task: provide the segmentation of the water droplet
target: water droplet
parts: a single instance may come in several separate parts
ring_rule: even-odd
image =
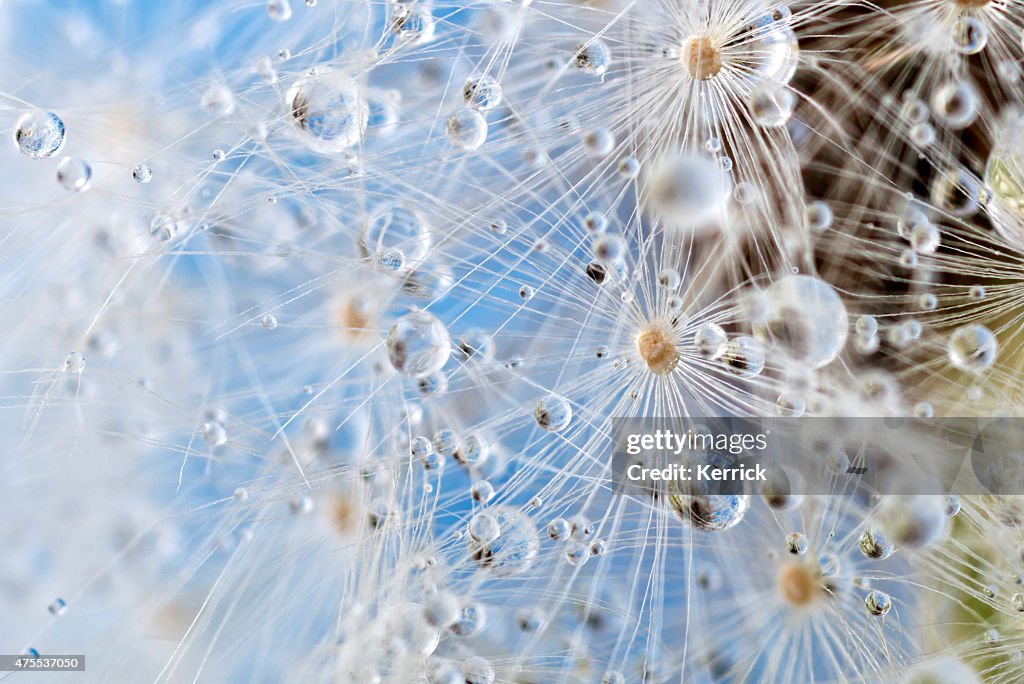
[[[956,367],[966,371],[979,372],[989,368],[994,362],[997,355],[998,344],[994,335],[985,326],[973,324],[964,326],[958,329],[950,336],[947,347],[950,360]]]
[[[876,590],[869,592],[865,599],[865,606],[869,614],[880,617],[885,615],[892,609],[892,602],[890,596],[883,592]]]
[[[437,318],[425,311],[415,310],[396,320],[389,333],[386,343],[391,364],[400,373],[408,377],[417,378],[426,376],[440,370],[448,360],[451,352],[451,341],[447,329]]]
[[[669,496],[669,503],[678,516],[684,521],[706,531],[720,531],[728,529],[736,525],[742,520],[750,506],[750,495],[714,495],[692,494],[680,491],[674,480],[671,486],[672,492]]]
[[[848,315],[842,300],[831,286],[816,277],[802,275],[788,275],[773,283],[764,292],[767,302],[767,316],[753,325],[757,338],[771,343],[785,352],[791,360],[818,368],[827,365],[835,359],[845,344],[848,334]]]
[[[939,229],[928,221],[918,223],[911,228],[910,237],[911,247],[919,254],[933,254],[939,247],[941,240],[941,235]]]
[[[478,656],[472,656],[463,661],[461,668],[464,680],[464,684],[494,684],[496,676],[494,668],[489,661],[482,657]]]
[[[487,504],[494,495],[495,492],[492,484],[486,480],[481,480],[474,483],[471,487],[470,493],[473,500],[482,504]]]
[[[910,131],[910,137],[913,144],[920,148],[929,147],[935,140],[936,136],[934,128],[932,125],[926,122],[922,122],[914,125]]]
[[[948,517],[954,517],[959,514],[961,507],[961,503],[959,497],[955,496],[948,496],[945,500],[945,512]],[[925,417],[930,417],[930,413],[929,415]]]
[[[786,547],[789,553],[793,555],[802,555],[806,553],[809,547],[809,543],[805,535],[798,532],[787,535],[786,540]]]
[[[901,109],[901,116],[908,122],[912,124],[918,124],[926,121],[930,113],[928,106],[923,100],[913,97],[908,97],[905,101]],[[907,91],[908,96],[911,91]]]
[[[827,203],[818,199],[808,204],[805,211],[806,222],[809,230],[818,233],[825,231],[830,227],[833,219],[833,215],[831,209]]]
[[[970,16],[961,16],[953,28],[953,42],[957,51],[966,55],[972,55],[980,52],[985,48],[988,38],[988,29],[978,18]]]
[[[570,565],[577,567],[583,565],[589,559],[590,555],[589,545],[582,543],[572,543],[566,547],[565,552],[566,558]]]
[[[492,76],[488,75],[474,76],[467,80],[463,89],[463,97],[468,106],[474,109],[485,111],[490,111],[500,105],[503,99],[502,87]]]
[[[219,421],[211,421],[204,424],[202,430],[202,434],[203,438],[210,446],[215,448],[224,445],[227,441],[227,433],[225,428]]]
[[[432,40],[436,31],[436,21],[429,8],[417,3],[395,2],[392,6],[392,15],[391,28],[401,41],[414,44],[423,44]]]
[[[470,549],[473,559],[481,569],[500,577],[521,574],[532,566],[540,547],[537,531],[530,518],[517,510],[506,506],[492,507],[489,513],[497,523],[500,531],[498,537],[489,542],[470,541]]]
[[[681,283],[681,277],[676,269],[670,268],[665,268],[658,272],[657,281],[659,286],[670,291],[678,289]]]
[[[622,159],[619,163],[617,169],[620,176],[625,179],[633,179],[639,176],[641,169],[641,163],[634,157],[630,156]]]
[[[868,315],[860,316],[855,324],[855,329],[858,335],[867,337],[876,334],[878,330],[878,325],[877,320],[874,316]]]
[[[461,606],[457,597],[449,591],[441,590],[430,595],[423,601],[422,613],[425,620],[429,625],[443,629],[447,629],[459,620],[461,613]]]
[[[144,184],[149,183],[152,178],[153,173],[150,167],[144,164],[139,164],[134,167],[132,171],[132,179],[137,183]]]
[[[456,111],[449,116],[446,123],[446,136],[449,144],[459,150],[472,151],[481,147],[486,140],[488,132],[488,126],[486,118],[477,109],[463,108]]]
[[[538,400],[534,410],[534,418],[538,426],[549,432],[558,432],[567,428],[572,418],[572,408],[568,401],[552,393]]]
[[[763,127],[770,128],[777,128],[785,126],[790,119],[796,104],[796,98],[793,92],[785,85],[772,81],[766,81],[754,87],[751,92],[748,100],[748,104],[751,115],[756,123]]]
[[[603,76],[608,70],[611,60],[610,49],[602,40],[596,39],[577,47],[574,58],[575,66],[582,71],[597,76]]]
[[[935,496],[894,496],[885,499],[878,512],[878,519],[885,532],[886,537],[895,543],[907,547],[919,549],[929,546],[944,536],[948,527],[948,519],[945,513],[943,500]]]
[[[734,339],[727,343],[722,358],[722,362],[729,371],[742,378],[753,378],[760,374],[765,367],[766,357],[764,347],[754,338],[743,336]]]
[[[21,153],[30,158],[36,159],[50,157],[60,152],[66,141],[64,123],[56,114],[39,109],[35,109],[24,114],[17,122],[14,134],[14,141]]]
[[[931,107],[937,119],[952,130],[959,130],[967,127],[972,124],[978,115],[980,98],[974,86],[970,82],[962,80],[947,82],[937,88],[931,97]]]
[[[63,370],[68,373],[81,373],[85,366],[85,358],[80,352],[72,351],[66,357],[63,366]]]
[[[334,154],[362,143],[369,117],[369,106],[355,81],[343,72],[331,69],[324,69],[300,79],[291,87],[286,95],[286,103],[290,120],[308,147],[321,154]]]
[[[878,560],[883,560],[887,558],[892,554],[894,547],[880,531],[872,528],[866,528],[861,535],[858,546],[863,554],[868,558]]]
[[[435,452],[444,457],[449,457],[454,456],[460,447],[461,443],[457,433],[453,430],[445,428],[440,430],[435,433],[432,444]]]
[[[208,87],[201,96],[201,106],[214,115],[219,117],[228,116],[234,112],[236,104],[234,95],[230,89],[222,83],[216,82]]]
[[[57,597],[48,607],[48,611],[55,616],[61,616],[65,614],[67,610],[67,605],[64,599]]]
[[[587,154],[593,157],[602,158],[612,153],[615,146],[615,139],[613,134],[606,128],[597,128],[588,131],[582,135],[582,145]]]
[[[723,213],[732,192],[732,182],[728,174],[708,158],[690,155],[666,158],[653,166],[647,179],[648,199],[655,213],[668,223],[692,226],[703,226]]]
[[[447,391],[447,376],[439,372],[417,379],[416,384],[422,396],[438,396]]]
[[[65,189],[71,192],[78,192],[87,188],[91,180],[92,172],[90,165],[83,159],[68,157],[64,157],[59,164],[56,171],[56,177],[59,184]]]
[[[548,524],[546,530],[548,537],[555,541],[564,541],[570,537],[572,530],[571,524],[564,518],[559,517],[551,520]]]
[[[622,236],[615,233],[606,233],[595,239],[592,252],[595,258],[604,262],[614,262],[623,260],[627,254],[628,248],[625,240]]]
[[[422,265],[429,253],[433,239],[430,227],[420,213],[402,205],[387,205],[377,209],[366,221],[361,231],[358,245],[361,253],[364,257],[372,258],[376,264],[385,270],[404,274],[414,271]]]
[[[501,529],[499,524],[495,517],[488,513],[478,513],[471,518],[467,529],[470,536],[473,540],[481,544],[487,544],[497,539],[501,533]]]
[[[486,613],[484,607],[479,604],[471,602],[464,605],[461,610],[460,616],[454,623],[449,626],[449,630],[455,634],[464,637],[471,637],[476,635],[482,630],[486,623]]]
[[[725,354],[727,342],[727,335],[720,325],[710,323],[706,323],[699,326],[695,332],[694,339],[694,344],[699,354],[705,358],[715,360],[720,358]]]
[[[289,20],[292,16],[292,9],[289,0],[269,0],[267,7],[267,12],[270,19],[276,22],[284,22]]]

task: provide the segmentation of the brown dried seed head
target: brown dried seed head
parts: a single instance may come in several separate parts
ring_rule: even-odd
[[[680,353],[664,331],[655,329],[642,333],[637,339],[637,348],[640,355],[650,370],[657,375],[663,375],[671,372],[677,365]]]
[[[703,80],[711,78],[718,74],[722,66],[720,51],[714,47],[710,39],[705,36],[692,36],[685,41],[681,58],[686,65],[691,78]]]
[[[813,569],[805,564],[797,563],[791,563],[784,566],[778,574],[778,587],[783,600],[791,606],[805,606],[811,603],[822,594],[822,587],[817,574]]]
[[[359,296],[343,298],[335,304],[335,320],[341,335],[351,341],[360,340],[367,337],[372,332],[373,314],[370,305]]]

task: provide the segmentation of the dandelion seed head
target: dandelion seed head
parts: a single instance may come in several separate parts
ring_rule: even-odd
[[[679,352],[676,345],[669,334],[661,328],[655,328],[641,333],[637,338],[637,351],[650,371],[656,375],[665,375],[672,372],[679,363]]]
[[[722,68],[722,59],[719,49],[713,45],[709,36],[697,35],[688,37],[683,43],[681,57],[691,77],[695,79],[704,80],[716,76]]]
[[[816,567],[800,561],[784,564],[780,570],[777,578],[779,595],[786,604],[797,608],[810,605],[826,596]]]

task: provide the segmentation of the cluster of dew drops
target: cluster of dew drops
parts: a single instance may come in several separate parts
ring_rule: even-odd
[[[641,335],[629,359],[608,343],[596,346],[596,359],[615,357],[616,371],[634,372],[637,365],[658,376],[673,377],[686,362],[722,370],[731,378],[721,383],[726,392],[732,381],[757,381],[769,375],[773,354],[779,351],[813,371],[834,364],[848,348],[867,358],[885,347],[907,349],[930,333],[915,317],[892,324],[871,313],[852,315],[839,291],[820,277],[795,271],[776,278],[746,304],[758,312],[749,334],[736,334],[723,322],[699,321],[686,331],[684,354],[675,349],[679,340]],[[454,535],[473,564],[496,577],[526,574],[549,543],[557,548],[558,562],[576,571],[614,551],[614,543],[601,535],[602,526],[583,513],[559,515],[537,524],[537,511],[551,510],[545,498],[533,495],[522,508],[500,503],[500,487],[481,476],[474,479],[465,494],[472,511]],[[841,554],[820,552],[803,532],[787,531],[777,545],[784,562],[778,580],[783,595],[796,606],[808,602],[804,567],[814,567],[809,577],[825,586],[844,572],[850,554],[860,563],[883,562],[900,549],[925,550],[947,535],[963,504],[951,496],[885,500]],[[723,154],[723,140],[711,135],[701,145],[705,153],[671,157],[648,175],[639,157],[627,153],[614,164],[619,181],[648,183],[661,215],[697,222],[715,216],[724,203],[751,204],[758,191],[751,182],[730,180],[734,162]],[[284,96],[289,122],[308,147],[321,155],[339,155],[363,143],[371,110],[354,78],[333,68],[318,68],[295,80]],[[457,355],[487,354],[488,339],[454,338],[439,314],[415,307],[388,322],[382,343],[391,369],[427,397],[444,395],[448,381],[444,370]],[[401,204],[374,211],[361,230],[358,244],[379,271],[406,276],[429,261],[433,239],[422,216]],[[963,130],[979,118],[979,95],[967,79],[939,83],[928,102],[911,96],[898,105],[909,142],[922,151],[938,144],[942,130]],[[57,159],[54,179],[68,194],[87,191],[94,180],[89,160],[62,155],[68,133],[58,113],[33,108],[18,118],[12,139],[22,155],[33,160]],[[499,79],[481,72],[465,80],[457,107],[442,114],[444,139],[455,153],[470,155],[484,148],[506,97]],[[424,492],[436,492],[451,461],[467,469],[482,469],[491,447],[479,433],[442,427],[432,434],[412,434],[406,449],[413,462],[432,476]],[[599,212],[590,212],[580,222],[592,243],[580,273],[597,286],[624,281],[632,258],[630,242]],[[749,495],[691,495],[676,493],[665,502],[679,519],[700,532],[723,532],[738,527],[754,505]],[[977,380],[996,365],[1000,352],[998,335],[984,322],[966,322],[949,330],[943,338],[942,359],[967,377]],[[522,417],[554,443],[566,439],[592,419],[584,397],[570,397],[553,390],[541,390]],[[909,270],[942,251],[944,236],[933,213],[910,202],[896,222],[896,235],[902,242],[894,263]],[[481,630],[483,606],[458,601],[448,590],[425,597],[415,625],[471,636]],[[783,79],[762,81],[746,95],[752,122],[763,129],[785,128],[799,105],[794,90]],[[454,664],[439,660],[430,665],[429,681],[486,684],[496,681],[495,669],[487,659],[474,655]],[[577,44],[569,58],[570,67],[601,82],[614,62],[609,42],[596,39]],[[932,195],[943,199],[967,188],[970,206],[949,209],[965,216],[992,200],[993,191],[965,172],[939,178]],[[426,40],[436,29],[433,16],[418,3],[395,3],[391,28],[406,40]],[[666,266],[653,277],[675,325],[683,328],[685,274]],[[952,37],[956,53],[976,56],[987,47],[989,28],[969,15],[957,23]],[[895,597],[860,578],[859,611],[883,621],[894,611]],[[602,161],[616,150],[616,136],[606,127],[580,131],[579,145],[588,158]],[[805,204],[805,226],[812,236],[836,231],[837,218],[830,203],[815,198]],[[209,410],[198,433],[211,450],[229,446],[228,418]],[[202,94],[201,108],[220,116],[232,113],[235,95],[216,84]],[[814,412],[802,394],[784,389],[775,401],[777,415],[798,417]],[[170,242],[182,232],[176,214],[159,214],[149,227],[159,242]],[[764,494],[763,500],[781,520],[801,505],[801,496]],[[294,13],[289,0],[269,0],[266,14],[276,24],[291,21]],[[519,610],[517,624],[524,633],[540,631],[545,618],[538,610]],[[536,282],[512,288],[519,305],[529,306],[540,296]],[[74,351],[66,356],[62,370],[72,376],[85,372],[85,356]],[[396,519],[389,507],[369,508],[372,525],[382,529]],[[132,182],[150,184],[155,170],[142,161],[129,170]],[[293,514],[313,514],[314,500],[302,495],[289,501]],[[933,292],[916,296],[919,311],[935,311],[942,304]],[[257,324],[269,334],[281,326],[277,314],[260,314]],[[497,238],[507,235],[509,223],[496,217],[486,229]],[[968,302],[989,302],[984,285],[970,286]],[[915,416],[931,417],[935,408],[924,399],[911,407]],[[607,670],[599,681],[610,684],[628,681],[623,672]],[[66,614],[68,603],[59,597],[47,608],[54,617]],[[401,622],[399,638],[415,644],[412,622]],[[1008,600],[1013,610],[1024,613],[1024,593],[1014,592]],[[532,246],[540,264],[552,245],[541,239]],[[250,502],[249,490],[239,486],[232,497],[241,504]],[[621,306],[629,307],[633,294],[622,288]],[[802,339],[785,338],[792,331],[810,331]],[[788,11],[776,10],[775,22],[789,19]],[[223,162],[226,152],[216,149],[212,162]]]

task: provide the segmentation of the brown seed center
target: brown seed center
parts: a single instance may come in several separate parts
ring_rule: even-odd
[[[359,340],[371,332],[372,314],[370,304],[357,296],[344,298],[336,305],[335,314],[335,320],[340,330],[341,335],[351,341]]]
[[[685,41],[681,58],[686,65],[691,78],[702,80],[708,79],[718,74],[722,66],[720,51],[714,47],[710,39],[705,36],[692,36]]]
[[[342,495],[335,498],[331,503],[331,519],[337,531],[344,535],[351,535],[358,531],[359,523],[363,521],[360,515],[360,510],[357,502],[345,495]]]
[[[679,357],[679,352],[664,331],[655,329],[642,333],[637,339],[637,348],[640,355],[650,370],[657,375],[663,375],[669,373],[676,367]]]
[[[784,566],[778,574],[778,588],[785,602],[793,606],[806,606],[816,599],[823,591],[817,575],[811,568],[803,564],[791,563]]]

